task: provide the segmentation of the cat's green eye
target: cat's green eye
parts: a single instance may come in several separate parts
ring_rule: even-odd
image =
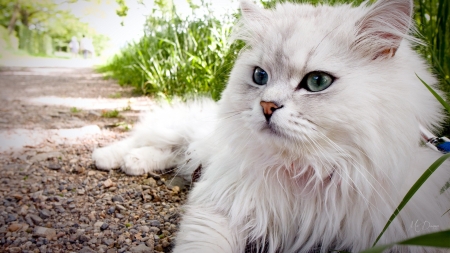
[[[267,84],[268,80],[269,77],[267,72],[261,68],[260,67],[256,67],[254,70],[253,76],[253,80],[255,84],[259,85],[263,85]]]
[[[334,79],[334,77],[326,73],[318,71],[314,71],[307,74],[304,78],[301,83],[301,88],[305,88],[307,90],[311,92],[317,92],[322,91],[326,89],[333,83]]]

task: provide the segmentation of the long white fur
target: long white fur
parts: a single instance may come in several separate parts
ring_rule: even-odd
[[[439,127],[443,118],[441,107],[416,76],[434,86],[436,81],[425,63],[411,48],[410,41],[416,42],[408,33],[411,28],[412,0],[380,0],[372,5],[364,4],[358,7],[347,5],[333,7],[283,3],[272,10],[261,9],[249,1],[243,0],[241,6],[243,17],[234,34],[234,39],[244,40],[248,46],[240,54],[231,73],[227,87],[217,105],[209,100],[165,107],[145,121],[129,140],[95,151],[93,157],[100,168],[108,169],[122,165],[125,172],[132,174],[141,174],[153,169],[163,169],[163,165],[136,169],[124,164],[124,154],[135,148],[151,146],[165,152],[170,149],[175,156],[163,159],[166,167],[178,166],[188,174],[202,162],[203,168],[201,180],[192,189],[173,252],[243,252],[248,243],[268,252],[306,252],[320,245],[322,253],[333,249],[357,252],[371,245],[398,204],[415,181],[440,154],[420,144],[419,123],[433,131]],[[450,208],[449,193],[439,194],[440,188],[449,180],[450,166],[446,162],[422,187],[401,212],[381,238],[380,243],[389,243],[421,234],[450,228],[450,217],[442,214]],[[338,77],[332,85],[320,93],[311,93],[296,87],[307,73],[318,70],[325,71]],[[268,129],[260,104],[261,101],[272,101],[284,105],[271,118],[272,130]],[[269,73],[268,85],[260,86],[253,83],[252,74],[257,65]],[[397,247],[398,252],[440,252],[437,248]],[[395,54],[386,53],[386,49],[394,49]],[[167,131],[164,126],[173,124],[174,127]],[[186,167],[186,159],[194,165]],[[148,159],[143,152],[139,159]]]

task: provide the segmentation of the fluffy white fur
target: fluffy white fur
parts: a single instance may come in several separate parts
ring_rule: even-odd
[[[121,166],[126,173],[134,175],[149,171],[177,166],[186,173],[190,173],[201,163],[203,167],[201,180],[192,189],[173,252],[244,252],[247,244],[252,244],[256,252],[304,252],[321,247],[318,251],[341,250],[357,252],[370,247],[392,213],[414,182],[441,155],[420,144],[419,124],[435,131],[443,118],[440,105],[418,79],[416,74],[430,84],[437,83],[426,64],[411,48],[410,42],[416,40],[410,35],[412,0],[379,0],[375,4],[356,7],[345,5],[333,7],[283,3],[272,10],[261,9],[249,1],[242,0],[241,5],[243,16],[234,33],[234,39],[246,41],[247,46],[240,54],[231,73],[227,87],[217,105],[206,99],[189,103],[163,107],[148,115],[130,138],[94,152],[93,157],[99,168],[109,169]],[[450,228],[450,217],[442,214],[450,208],[449,193],[439,194],[440,188],[449,180],[450,166],[444,163],[431,177],[400,213],[379,241],[380,245],[421,234]],[[318,70],[333,74],[337,80],[327,89],[315,94],[297,87],[307,73]],[[271,101],[284,106],[274,112],[269,125],[263,114],[260,101]],[[251,78],[256,66],[268,71],[269,81],[265,86],[256,85]],[[438,252],[437,248],[397,247],[398,252]]]

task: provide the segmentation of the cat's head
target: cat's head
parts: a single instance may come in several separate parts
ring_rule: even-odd
[[[419,124],[430,127],[439,123],[440,109],[438,104],[416,77],[416,73],[432,85],[435,80],[420,57],[410,48],[411,41],[418,42],[410,35],[413,0],[379,0],[374,5],[354,7],[350,5],[330,6],[285,3],[279,4],[272,10],[263,9],[246,0],[241,3],[242,18],[234,33],[234,39],[245,41],[246,46],[240,54],[231,73],[229,82],[222,96],[221,105],[222,117],[236,123],[237,129],[273,148],[274,152],[291,152],[291,156],[313,154],[319,157],[322,153],[339,152],[343,149],[349,152],[361,152],[377,159],[386,156],[394,149],[401,149],[416,145],[419,140]]]

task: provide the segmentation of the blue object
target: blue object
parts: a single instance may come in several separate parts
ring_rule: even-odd
[[[436,145],[436,147],[437,149],[443,153],[449,153],[450,151],[450,142],[443,142]]]

